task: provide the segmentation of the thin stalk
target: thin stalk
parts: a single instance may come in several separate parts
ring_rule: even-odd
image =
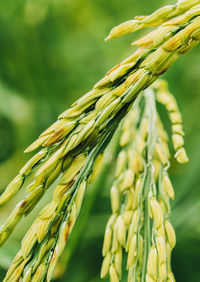
[[[146,179],[144,187],[144,242],[144,253],[143,260],[142,273],[141,282],[145,282],[145,280],[147,265],[148,255],[150,247],[151,230],[150,227],[150,219],[148,211],[148,197],[150,188],[153,183],[152,182],[154,170],[154,167],[152,161],[154,148],[156,141],[157,136],[156,131],[156,110],[155,99],[154,94],[152,90],[147,90],[145,95],[146,103],[146,112],[148,119],[148,128],[147,149],[147,164],[145,169],[146,171]]]

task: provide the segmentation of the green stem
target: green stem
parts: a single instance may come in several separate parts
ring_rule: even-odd
[[[154,168],[152,161],[153,157],[154,148],[156,141],[157,136],[156,131],[156,110],[155,99],[154,94],[152,90],[147,90],[146,92],[145,90],[146,109],[146,113],[148,120],[148,128],[147,149],[147,164],[145,169],[146,171],[146,179],[144,187],[144,242],[144,251],[143,260],[142,273],[141,282],[144,282],[146,277],[146,271],[147,267],[148,255],[150,247],[151,232],[150,227],[150,219],[148,211],[148,199],[150,188],[153,184],[152,182],[153,178]]]

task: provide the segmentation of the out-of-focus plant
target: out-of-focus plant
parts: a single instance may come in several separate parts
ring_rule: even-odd
[[[106,76],[94,86],[92,90],[73,104],[71,108],[60,115],[58,121],[46,130],[25,152],[30,152],[42,146],[43,147],[20,171],[1,196],[0,204],[5,204],[27,183],[27,179],[32,179],[31,183],[27,186],[24,198],[18,203],[6,221],[0,228],[0,243],[3,244],[7,239],[23,216],[29,214],[53,182],[59,179],[51,202],[46,205],[28,231],[21,244],[21,249],[15,258],[6,276],[5,281],[14,281],[19,279],[26,281],[51,280],[56,263],[64,248],[67,239],[78,216],[87,183],[92,181],[98,173],[104,151],[123,117],[127,114],[138,95],[143,90],[147,88],[176,61],[180,54],[186,53],[199,43],[200,35],[200,1],[180,0],[177,4],[164,7],[149,16],[137,17],[133,20],[124,23],[113,29],[107,39],[117,37],[146,27],[159,26],[153,31],[133,44],[140,47],[135,53],[108,72]],[[185,162],[187,158],[183,147],[183,141],[180,123],[180,115],[173,109],[169,110],[173,126],[173,142],[177,150],[176,157],[178,161]],[[164,223],[166,231],[173,230],[169,222],[165,222],[162,214],[160,222],[156,216],[156,209],[168,216],[168,210],[162,211],[156,200],[156,194],[152,187],[152,194],[155,198],[150,200],[150,206],[149,215],[153,217],[155,228],[154,235],[156,243],[158,228],[162,229],[160,236],[165,237],[162,225]],[[148,252],[141,252],[146,256],[141,278],[146,279],[146,269],[148,279],[154,279],[147,266],[147,258]],[[169,255],[163,260],[159,259],[159,268],[166,269],[166,260]],[[158,155],[162,156],[162,149],[156,143]],[[168,102],[160,94],[162,103],[168,107]],[[110,268],[111,278],[115,276],[112,263]],[[159,249],[158,258],[163,250]],[[147,239],[146,234],[144,239],[145,245]],[[164,280],[168,275],[163,274]],[[130,256],[135,254],[130,252]],[[128,135],[128,131],[124,134]],[[158,243],[156,247],[158,251]]]

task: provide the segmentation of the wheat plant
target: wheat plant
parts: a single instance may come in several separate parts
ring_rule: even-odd
[[[78,100],[68,109],[60,115],[57,121],[40,135],[38,139],[25,150],[26,153],[39,149],[7,187],[0,197],[0,205],[6,204],[21,189],[25,188],[25,195],[14,208],[7,220],[0,227],[0,246],[5,242],[21,219],[30,213],[52,184],[57,181],[51,202],[44,207],[30,228],[22,241],[20,249],[8,271],[4,281],[50,281],[57,261],[64,249],[67,239],[70,234],[79,212],[87,184],[95,179],[102,164],[104,151],[123,118],[128,115],[124,123],[120,146],[128,148],[128,157],[123,149],[119,156],[120,160],[116,171],[116,181],[118,181],[122,170],[126,168],[126,176],[119,187],[113,186],[111,193],[113,215],[107,226],[103,251],[104,259],[101,276],[104,277],[109,271],[111,280],[116,281],[120,278],[120,262],[122,254],[122,246],[128,253],[127,267],[129,271],[129,281],[146,281],[156,281],[158,276],[161,281],[174,280],[170,268],[170,252],[174,245],[175,238],[173,229],[168,220],[170,210],[168,197],[173,198],[173,190],[167,172],[169,166],[166,134],[156,110],[154,95],[152,91],[158,92],[155,97],[167,108],[172,125],[172,139],[176,152],[175,157],[180,163],[188,160],[184,149],[183,134],[181,123],[181,117],[174,99],[168,92],[164,81],[152,84],[175,63],[180,55],[186,53],[199,43],[200,37],[200,0],[179,0],[176,4],[163,7],[149,16],[141,16],[126,22],[114,28],[106,39],[110,39],[148,27],[156,28],[132,44],[139,48],[129,57],[112,69],[86,94]],[[144,118],[139,108],[140,97],[145,89],[145,105]],[[128,237],[126,242],[126,231],[132,220],[132,215],[138,228],[127,233]],[[118,194],[126,194],[127,202],[121,203],[123,207],[122,215]],[[129,152],[133,161],[131,168],[119,166],[130,161]],[[138,137],[140,139],[139,148],[135,149]],[[137,124],[141,122],[141,129],[137,129]],[[151,264],[151,256],[155,260],[155,264]],[[136,99],[136,107],[131,110]],[[153,89],[147,88],[153,84]],[[128,189],[133,184],[135,188]]]

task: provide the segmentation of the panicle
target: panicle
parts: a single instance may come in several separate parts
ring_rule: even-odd
[[[184,148],[184,138],[183,140],[184,133],[182,123],[182,117],[175,99],[173,95],[169,92],[167,83],[165,81],[159,80],[154,84],[156,91],[157,89],[157,93],[156,97],[158,101],[164,105],[168,112],[171,123],[172,136],[173,146],[175,150],[175,157],[177,161],[181,163],[185,163],[188,162],[188,158]]]
[[[121,127],[121,133],[120,142],[121,150],[119,153],[116,165],[115,177],[111,189],[111,200],[112,214],[109,220],[106,228],[102,253],[104,258],[102,266],[102,279],[110,274],[110,280],[116,281],[120,280],[122,270],[119,271],[123,257],[123,249],[127,254],[127,261],[126,266],[128,273],[128,281],[165,281],[173,275],[171,271],[171,253],[176,243],[176,239],[175,232],[169,220],[170,212],[170,199],[174,199],[174,190],[168,174],[168,169],[170,164],[169,138],[162,121],[156,108],[156,100],[163,103],[170,113],[179,114],[173,118],[178,122],[171,126],[177,125],[176,129],[180,136],[183,136],[182,126],[182,122],[176,101],[172,94],[163,94],[163,89],[166,89],[167,85],[166,81],[159,80],[148,90],[144,91],[144,95],[136,100],[132,108],[125,118]],[[117,268],[113,262],[119,256],[120,249],[120,262]]]
[[[16,260],[19,261],[19,253],[15,258],[8,271],[4,281],[13,281],[14,274],[20,281],[41,281],[44,279],[48,281],[51,280],[58,260],[64,249],[69,236],[72,230],[81,208],[86,188],[86,185],[91,177],[94,179],[94,173],[96,169],[99,170],[99,160],[102,164],[103,152],[97,145],[90,153],[86,152],[79,155],[75,158],[73,162],[68,162],[69,165],[55,188],[51,202],[44,207],[26,234],[21,244],[20,257],[20,265],[16,264]],[[10,230],[5,228],[12,228],[12,225],[15,224],[16,216],[11,214],[11,220],[1,228],[5,229],[4,233]],[[105,244],[105,250],[109,242],[109,233],[108,238]],[[19,208],[15,213],[21,215]],[[28,263],[28,268],[24,266]],[[104,137],[106,141],[107,134]]]
[[[161,8],[156,11],[150,15],[148,16],[138,16],[136,17],[132,20],[127,21],[113,28],[105,39],[106,41],[120,36],[135,32],[135,31],[154,26],[159,26],[163,24],[167,23],[173,18],[177,19],[175,18],[178,16],[184,18],[185,15],[188,16],[188,14],[192,13],[193,11],[200,2],[199,0],[180,0],[174,5],[168,5]],[[192,12],[190,10],[191,8]]]

